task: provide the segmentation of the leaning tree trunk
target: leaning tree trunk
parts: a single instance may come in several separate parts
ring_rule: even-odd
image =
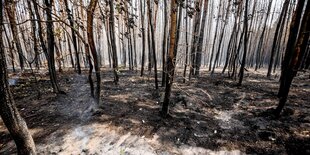
[[[98,62],[98,58],[95,46],[93,32],[93,21],[94,13],[96,6],[98,2],[98,0],[91,0],[89,5],[87,9],[87,34],[89,46],[93,58],[94,66],[96,74],[97,85],[96,90],[96,94],[95,98],[97,103],[99,103],[100,99],[100,89],[101,81],[100,74],[100,70]]]
[[[213,67],[211,73],[212,74],[214,73],[215,69],[215,67],[217,63],[219,60],[219,55],[221,51],[221,46],[223,42],[224,34],[226,28],[227,22],[225,22],[224,21],[223,26],[221,30],[221,33],[219,39],[218,47],[214,62]],[[228,10],[230,10],[230,2],[229,0],[228,5],[226,9],[226,13],[225,18],[224,20],[226,21],[228,20],[229,12]]]
[[[214,57],[215,45],[217,37],[218,31],[219,20],[221,19],[219,19],[220,13],[221,4],[220,2],[218,13],[216,18],[218,18],[216,24],[216,29],[215,34],[212,45],[212,49],[209,62],[209,71],[211,71],[213,58]]]
[[[6,69],[7,69],[2,37],[3,26],[1,24],[0,31],[0,85],[0,115],[5,125],[8,129],[12,137],[15,142],[17,149],[17,153],[21,155],[36,154],[34,141],[33,140],[31,135],[28,130],[28,128],[25,121],[24,120],[20,115],[16,107],[11,93],[10,90],[8,82],[8,77]],[[3,4],[1,1],[0,6],[0,23],[3,23]]]
[[[293,78],[296,76],[298,68],[301,62],[300,62],[306,49],[309,36],[310,26],[309,22],[310,14],[310,5],[309,1],[306,5],[304,16],[302,17],[305,1],[303,0],[299,0],[296,9],[296,11],[293,17],[290,29],[289,39],[287,43],[287,46],[283,62],[282,63],[282,69],[280,81],[280,86],[278,95],[279,99],[279,104],[274,113],[277,116],[279,116],[287,100],[288,95]],[[300,31],[299,29],[300,26]]]
[[[267,73],[267,77],[269,77],[271,76],[272,66],[274,61],[274,57],[276,49],[276,46],[279,41],[280,39],[281,41],[281,35],[283,31],[283,26],[286,16],[289,4],[289,0],[286,0],[283,5],[282,10],[280,15],[279,20],[277,24],[275,34],[273,40],[272,46],[270,59]],[[279,27],[281,27],[282,25],[282,28]]]
[[[234,24],[230,38],[228,45],[226,57],[224,66],[222,72],[222,74],[224,74],[229,62],[229,58],[231,57],[231,52],[233,48],[234,42],[236,37],[235,37],[237,26],[237,20],[235,20]]]
[[[266,31],[268,18],[271,10],[272,0],[270,0],[268,7],[267,14],[263,24],[263,29],[261,34],[260,35],[256,51],[256,58],[255,67],[255,71],[258,71],[256,70],[260,67],[259,66],[261,59],[261,52],[263,47],[261,46],[263,46],[265,31]]]
[[[171,89],[173,82],[174,73],[175,69],[175,66],[176,50],[175,46],[177,45],[176,35],[177,31],[177,9],[176,0],[171,0],[171,9],[172,7],[170,18],[171,22],[170,35],[170,43],[168,55],[167,64],[167,72],[166,83],[164,100],[161,113],[163,117],[166,117],[168,115],[169,105],[171,93]]]

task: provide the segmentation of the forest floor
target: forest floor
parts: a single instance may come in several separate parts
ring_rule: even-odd
[[[159,93],[155,92],[153,79],[151,75],[140,77],[138,73],[125,70],[120,71],[120,81],[118,85],[113,84],[113,73],[105,68],[102,72],[102,83],[101,102],[98,106],[91,97],[86,72],[81,75],[68,71],[59,74],[60,87],[67,93],[65,95],[52,93],[47,74],[38,73],[38,83],[35,82],[31,74],[10,74],[10,81],[13,94],[17,106],[20,112],[25,119],[37,145],[37,153],[42,154],[104,154],[137,155],[158,154],[162,155],[179,154],[189,155],[194,154],[310,154],[310,71],[299,72],[293,82],[288,101],[283,113],[279,119],[274,118],[268,112],[270,108],[275,108],[278,102],[276,95],[278,90],[278,77],[271,79],[265,78],[265,71],[246,71],[243,86],[236,86],[236,82],[219,74],[211,75],[204,70],[199,78],[193,78],[190,82],[182,83],[181,73],[177,73],[172,95],[172,103],[170,109],[170,118],[162,119],[159,114],[164,93],[164,88],[160,86]],[[0,118],[0,154],[12,154],[16,153],[15,145]],[[41,94],[39,99],[37,93]]]

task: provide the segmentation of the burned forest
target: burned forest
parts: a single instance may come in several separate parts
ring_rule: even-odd
[[[16,154],[21,155],[51,154],[56,155],[217,155],[271,154],[292,155],[310,155],[310,0],[304,0],[1,0],[0,14],[0,155]]]

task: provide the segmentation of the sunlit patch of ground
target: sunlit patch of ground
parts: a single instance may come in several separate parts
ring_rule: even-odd
[[[148,73],[143,78],[137,73],[125,70],[120,72],[120,82],[118,86],[113,83],[113,75],[111,71],[103,70],[101,101],[99,105],[91,98],[86,75],[79,75],[69,72],[62,73],[59,78],[62,89],[66,91],[67,95],[55,95],[50,90],[50,85],[45,75],[39,78],[39,83],[35,83],[27,77],[20,76],[15,85],[11,85],[18,109],[26,120],[37,145],[38,153],[43,154],[159,154],[246,154],[309,154],[310,142],[309,132],[310,134],[309,76],[309,72],[299,73],[293,83],[288,102],[280,119],[274,119],[265,111],[276,106],[278,102],[276,95],[278,90],[278,73],[270,79],[265,77],[265,70],[254,71],[250,70],[245,72],[245,78],[242,86],[236,86],[236,81],[228,78],[224,75],[216,74],[210,76],[206,70],[202,70],[200,78],[193,77],[190,82],[183,83],[182,72],[177,71],[172,93],[170,109],[171,118],[162,119],[159,114],[164,93],[164,87],[160,87],[157,94],[155,90],[153,75]],[[0,154],[8,154],[15,153],[15,146],[4,126],[0,120]],[[41,92],[41,98],[37,98],[37,88]],[[215,71],[220,72],[221,68]]]

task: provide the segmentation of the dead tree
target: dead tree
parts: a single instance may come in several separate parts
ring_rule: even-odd
[[[76,35],[74,29],[74,21],[73,12],[72,14],[73,8],[72,11],[70,9],[68,4],[68,0],[64,0],[67,14],[69,22],[71,27],[70,30],[71,28],[72,41],[75,52],[76,60],[76,62],[78,74],[81,74],[81,70],[80,61],[78,50],[77,43]],[[73,65],[72,67],[74,67]]]
[[[248,2],[249,1],[245,0],[245,4],[244,21],[244,29],[243,38],[244,36],[243,41],[244,39],[243,44],[243,54],[240,70],[239,75],[240,73],[239,82],[238,80],[238,85],[241,85],[243,80],[245,65],[246,62],[247,48],[248,31],[248,17],[247,19],[248,13]],[[241,44],[240,42],[239,44]]]
[[[12,94],[11,94],[8,82],[8,77],[6,69],[7,69],[6,63],[6,59],[3,46],[2,34],[3,30],[3,26],[1,24],[0,29],[0,83],[0,115],[5,125],[8,129],[12,137],[15,142],[17,149],[17,153],[21,155],[26,155],[30,154],[34,155],[36,154],[35,145],[31,135],[29,131],[25,121],[24,120],[20,115],[15,105]],[[0,6],[0,23],[3,23],[3,4],[1,1]]]
[[[286,16],[289,5],[289,0],[286,0],[283,5],[282,10],[280,15],[279,20],[277,24],[275,33],[272,45],[271,53],[270,58],[269,64],[268,68],[267,77],[269,77],[271,76],[272,66],[274,61],[275,51],[276,53],[276,48],[279,42],[280,39],[281,41],[281,35],[283,31],[284,25],[284,23]]]
[[[189,19],[188,14],[187,8],[188,4],[188,0],[186,0],[185,2],[186,4],[185,3],[186,8],[185,6],[186,11],[185,20],[185,43],[186,47],[185,52],[185,61],[183,75],[183,83],[187,82],[186,81],[186,74],[188,63],[188,17]]]
[[[200,32],[198,40],[198,45],[197,49],[195,53],[196,53],[195,62],[194,60],[195,64],[195,76],[199,76],[200,69],[201,65],[202,52],[203,40],[206,20],[208,8],[208,0],[204,0],[204,8],[202,14],[203,14],[202,17]]]
[[[150,43],[152,47],[151,50],[152,48],[152,53],[154,65],[155,86],[156,90],[158,90],[158,86],[157,69],[157,64],[155,46],[155,39],[154,28],[154,24],[152,22],[153,17],[152,16],[152,10],[150,0],[147,0],[148,10],[149,23],[150,27],[151,38],[151,42],[148,43]]]
[[[309,1],[306,5],[304,0],[299,0],[292,21],[290,28],[289,40],[288,40],[285,53],[284,59],[282,63],[281,72],[280,82],[280,86],[278,94],[279,99],[279,103],[274,113],[277,116],[279,116],[287,100],[290,87],[294,77],[296,76],[299,67],[301,63],[302,58],[306,50],[309,38],[310,24],[309,25],[310,11],[310,5]],[[305,8],[304,15],[302,16],[304,7]]]
[[[200,22],[201,10],[200,12],[202,5],[202,0],[197,0],[196,3],[195,10],[196,8],[196,14],[194,18],[194,24],[193,35],[191,49],[190,53],[191,51],[190,57],[191,63],[190,63],[191,65],[189,71],[190,69],[189,76],[189,80],[190,80],[192,75],[194,75],[194,70],[196,67],[195,59],[196,55],[197,44],[199,37],[199,28]]]
[[[10,0],[5,0],[6,8],[5,6],[6,10],[10,23],[10,26],[12,31],[13,39],[15,43],[17,49],[20,65],[22,71],[24,68],[24,58],[23,51],[21,45],[20,40],[18,36],[18,32],[16,18],[16,1]]]
[[[144,18],[145,20],[144,15],[145,10],[144,7],[146,7],[142,4],[142,0],[140,0],[140,4],[141,20],[141,25],[142,41],[142,55],[141,60],[142,58],[141,62],[142,60],[141,65],[141,72],[140,76],[142,77],[144,75],[144,71],[145,57],[145,29]],[[144,2],[145,4],[145,1]]]
[[[170,43],[168,55],[167,64],[167,72],[166,83],[164,100],[161,113],[163,117],[167,117],[169,110],[169,106],[171,93],[171,89],[172,87],[174,74],[175,68],[175,60],[177,52],[175,47],[177,46],[176,33],[177,35],[177,7],[176,0],[171,0],[171,13],[170,18],[171,22],[170,33]]]
[[[97,52],[95,46],[93,32],[93,23],[94,13],[96,6],[98,2],[98,0],[91,0],[87,9],[87,34],[89,46],[93,59],[96,76],[97,84],[96,91],[96,95],[95,97],[98,104],[100,100],[100,87],[101,83],[100,72],[100,68],[99,68]]]
[[[61,91],[59,86],[57,82],[57,78],[55,66],[55,58],[54,54],[55,50],[55,37],[53,29],[52,12],[52,8],[53,0],[46,0],[44,1],[46,6],[45,10],[46,16],[46,24],[47,42],[48,46],[47,47],[47,53],[46,53],[49,65],[48,67],[52,85],[54,92],[59,93],[63,93],[65,92]],[[33,5],[37,5],[36,3]],[[44,42],[43,40],[40,41]]]
[[[164,16],[163,14],[164,18],[164,30],[162,46],[162,87],[166,86],[165,85],[166,77],[166,61],[167,45],[167,30],[168,22],[167,11],[168,13],[167,8],[167,1],[164,1]]]
[[[109,31],[111,40],[112,54],[112,59],[114,78],[114,83],[117,84],[118,84],[119,80],[118,73],[117,74],[118,70],[118,61],[116,45],[115,36],[115,31],[114,22],[115,24],[114,17],[114,3],[113,5],[114,0],[110,0],[109,2],[110,10],[109,24],[110,28]]]

